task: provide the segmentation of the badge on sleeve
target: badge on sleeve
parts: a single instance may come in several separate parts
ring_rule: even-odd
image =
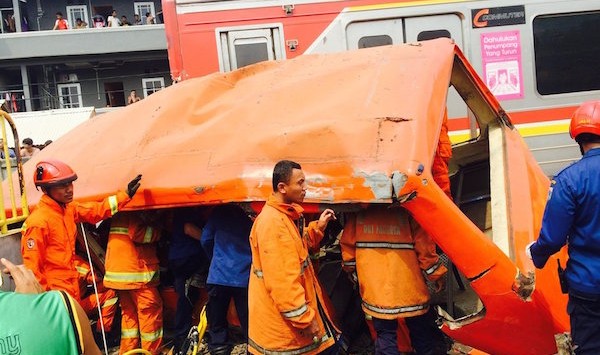
[[[33,238],[29,238],[26,242],[26,244],[28,248],[29,249],[33,249],[35,245],[35,242]]]
[[[551,180],[550,187],[549,187],[547,200],[548,202],[551,198],[553,190],[553,188],[556,183],[555,179]]]

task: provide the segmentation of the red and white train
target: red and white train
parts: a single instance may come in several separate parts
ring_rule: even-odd
[[[302,54],[341,51],[383,45],[412,42],[439,37],[452,37],[508,112],[546,173],[551,175],[580,156],[578,148],[568,136],[568,119],[578,104],[586,100],[598,98],[600,93],[600,45],[600,32],[596,29],[600,20],[600,2],[584,0],[373,0],[162,0],[171,72],[174,80],[180,81],[218,71],[230,71],[262,60],[285,60]],[[452,89],[448,99],[451,135],[455,143],[475,137],[479,131],[462,101]],[[303,105],[302,98],[294,98],[290,105]]]

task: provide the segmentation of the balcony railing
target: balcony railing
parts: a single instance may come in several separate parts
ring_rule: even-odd
[[[17,61],[26,60],[30,62],[40,58],[61,57],[75,55],[81,56],[114,53],[166,50],[167,46],[163,23],[158,25],[127,26],[112,28],[89,28],[83,29],[31,31],[0,34],[0,60],[8,60]]]

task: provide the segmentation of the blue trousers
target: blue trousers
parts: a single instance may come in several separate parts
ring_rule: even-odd
[[[437,326],[435,322],[436,316],[431,306],[427,313],[417,316],[404,318],[409,330],[411,342],[413,348],[417,354],[430,355],[446,354],[447,352],[443,334]],[[375,344],[377,355],[395,355],[399,354],[397,346],[397,335],[398,319],[391,320],[381,319],[373,317],[373,325],[377,334],[377,338]]]
[[[208,323],[208,331],[210,335],[210,339],[208,345],[210,350],[230,345],[228,337],[228,330],[227,313],[231,299],[233,298],[243,334],[247,339],[248,329],[248,288],[224,286],[222,285],[208,284],[207,289],[209,300],[207,305],[206,312]]]
[[[567,311],[570,316],[571,334],[576,355],[600,354],[600,296],[587,296],[570,294],[567,307]]]
[[[203,259],[201,255],[199,256],[194,256],[184,259],[170,260],[169,263],[174,275],[174,286],[178,297],[177,302],[177,307],[175,317],[175,336],[178,341],[186,337],[192,325],[192,313],[194,304],[199,297],[199,291],[191,286],[187,295],[185,288],[186,280],[201,269],[203,265],[202,263]]]

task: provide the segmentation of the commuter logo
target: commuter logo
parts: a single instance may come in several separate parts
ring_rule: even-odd
[[[21,354],[21,345],[18,333],[17,335],[8,336],[4,338],[0,338],[0,355],[17,355]]]
[[[472,28],[479,28],[501,26],[521,24],[525,24],[525,8],[522,6],[514,6],[490,8],[476,9],[472,9]]]

